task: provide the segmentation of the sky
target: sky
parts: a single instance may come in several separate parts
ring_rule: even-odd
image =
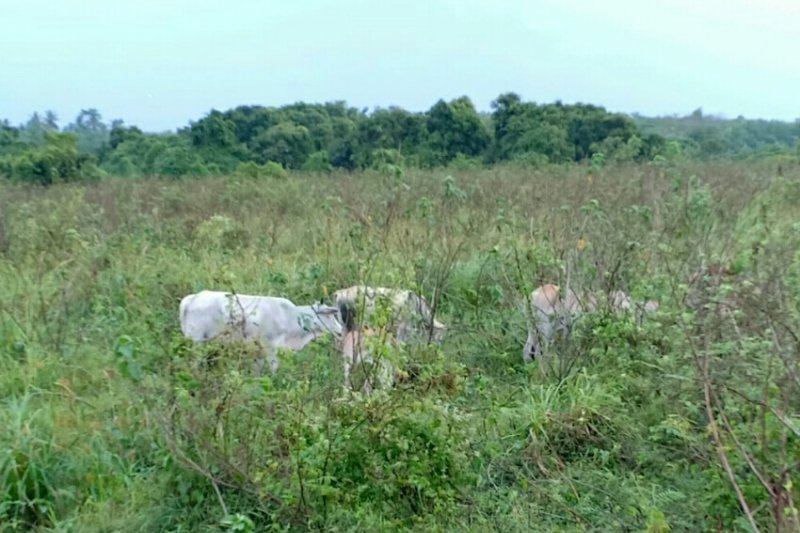
[[[701,106],[705,114],[788,120],[800,118],[800,0],[383,0],[0,0],[0,116],[16,124],[26,121],[33,111],[55,110],[63,127],[83,109],[96,107],[107,121],[117,118],[148,131],[164,131],[184,126],[211,111],[243,105],[279,106],[299,101],[318,102],[341,100],[360,108],[397,106],[423,112],[438,100],[469,96],[479,110],[487,110],[498,95],[512,90],[531,102],[597,103],[612,111],[649,115],[686,114]]]

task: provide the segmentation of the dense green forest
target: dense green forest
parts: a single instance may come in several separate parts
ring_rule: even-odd
[[[298,103],[281,107],[242,106],[226,111],[213,110],[204,117],[170,133],[147,133],[118,119],[106,123],[97,109],[82,110],[75,120],[62,128],[54,112],[34,113],[26,123],[15,127],[7,121],[0,122],[0,174],[22,181],[47,184],[106,176],[189,176],[239,174],[254,176],[283,174],[292,169],[319,172],[399,167],[428,169],[451,165],[470,168],[504,162],[533,166],[591,160],[625,162],[681,157],[688,158],[743,157],[797,153],[800,136],[800,121],[794,123],[745,119],[727,120],[704,116],[699,109],[687,116],[650,118],[612,113],[596,105],[526,102],[512,92],[496,98],[490,114],[479,113],[468,97],[436,102],[428,111],[420,113],[397,108],[360,110],[339,102],[319,104]]]

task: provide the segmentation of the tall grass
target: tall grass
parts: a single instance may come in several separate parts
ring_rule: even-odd
[[[665,163],[632,166],[519,168],[289,176],[285,179],[209,178],[182,181],[109,179],[100,183],[39,188],[0,183],[0,442],[0,531],[297,531],[301,530],[548,531],[799,531],[797,478],[800,455],[800,386],[797,349],[800,325],[800,167],[785,168],[779,178],[766,163]],[[181,296],[205,288],[278,295],[306,304],[354,283],[412,287],[430,300],[450,331],[442,346],[390,348],[392,360],[404,362],[406,380],[368,396],[343,390],[340,358],[327,337],[296,353],[282,353],[279,374],[258,378],[251,374],[253,353],[242,346],[194,345],[180,337],[176,311]],[[520,356],[527,332],[524,296],[542,281],[600,291],[619,288],[662,303],[658,313],[644,321],[602,312],[581,318],[568,342],[551,355],[564,364],[545,377]],[[714,263],[728,265],[728,276],[690,276]]]

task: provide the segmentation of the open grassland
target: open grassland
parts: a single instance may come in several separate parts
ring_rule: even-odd
[[[431,171],[289,176],[285,179],[207,178],[194,180],[110,179],[94,184],[40,188],[0,184],[0,530],[83,531],[608,531],[799,531],[800,393],[800,168],[743,163],[665,164]],[[181,296],[206,288],[285,296],[302,305],[355,283],[413,288],[426,296],[450,331],[442,346],[386,352],[409,377],[368,397],[342,390],[341,362],[329,337],[317,340],[302,352],[282,354],[278,375],[259,378],[252,375],[252,355],[244,347],[196,346],[180,338],[177,309]],[[593,290],[624,289],[637,299],[657,298],[662,307],[644,322],[603,312],[582,318],[570,339],[551,354],[553,371],[543,376],[537,362],[524,366],[521,353],[527,330],[523,299],[537,284],[566,283]],[[686,304],[688,278],[705,264],[722,263],[733,272],[698,296],[708,307],[692,310]],[[728,301],[733,312],[719,312],[718,302]]]

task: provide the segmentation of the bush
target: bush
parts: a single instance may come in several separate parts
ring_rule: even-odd
[[[234,171],[234,175],[256,179],[261,178],[273,178],[284,179],[288,177],[286,170],[278,163],[270,161],[262,165],[251,161],[238,164]]]
[[[328,151],[322,150],[311,154],[302,167],[302,169],[309,172],[328,173],[332,171],[332,167],[329,160]]]
[[[7,165],[8,172],[18,180],[43,185],[50,185],[60,182],[78,181],[84,179],[95,179],[101,176],[101,172],[97,167],[92,156],[79,153],[77,147],[77,138],[72,134],[62,134],[47,132],[45,136],[45,146],[32,148],[10,159]]]
[[[198,225],[196,231],[196,237],[198,246],[219,250],[234,250],[246,244],[249,238],[248,233],[242,226],[230,217],[223,215],[214,215]]]

